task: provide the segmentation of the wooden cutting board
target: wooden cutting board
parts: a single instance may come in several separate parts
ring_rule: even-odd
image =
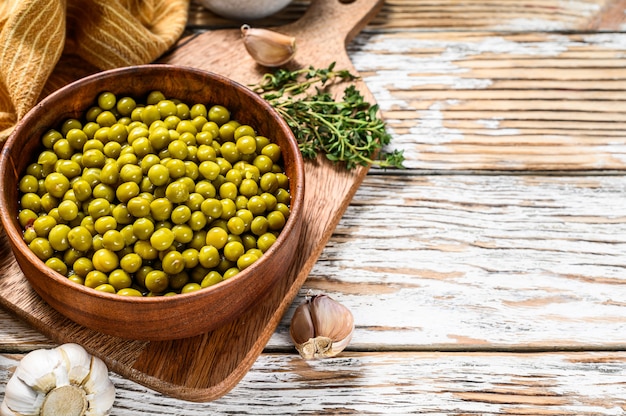
[[[296,259],[288,274],[280,279],[275,290],[240,318],[214,331],[198,336],[179,340],[158,342],[133,341],[104,335],[75,324],[53,310],[37,296],[27,283],[12,255],[4,234],[0,240],[0,304],[58,343],[75,342],[81,344],[91,353],[103,359],[111,370],[138,383],[167,395],[185,400],[204,402],[216,399],[230,391],[244,376],[262,351],[284,314],[295,298],[367,172],[366,167],[348,172],[341,166],[335,166],[323,159],[306,162],[306,188],[303,232]],[[303,16],[295,22],[274,29],[296,37],[298,50],[295,60],[289,68],[313,66],[323,68],[336,61],[336,69],[348,69],[357,75],[344,47],[382,8],[383,0],[358,0],[343,3],[338,0],[314,0]],[[196,67],[225,75],[245,85],[255,84],[268,69],[256,65],[244,49],[239,29],[225,29],[206,32],[184,39],[167,55],[160,62]],[[374,98],[361,80],[355,83],[369,102],[374,103]]]

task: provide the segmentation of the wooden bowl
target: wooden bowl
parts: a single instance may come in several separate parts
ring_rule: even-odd
[[[256,300],[272,289],[278,279],[284,278],[296,254],[302,223],[302,209],[304,190],[304,166],[297,144],[290,129],[278,113],[263,99],[249,89],[221,76],[196,69],[166,65],[145,65],[107,71],[87,77],[60,89],[44,99],[21,120],[3,147],[0,157],[0,173],[2,180],[0,191],[1,220],[19,266],[35,291],[53,308],[70,319],[84,326],[103,333],[128,339],[149,340],[165,340],[189,337],[210,331],[239,316]],[[143,98],[151,90],[160,90],[169,98],[178,98],[187,103],[221,104],[230,110],[234,119],[254,127],[260,135],[268,136],[281,147],[285,171],[290,180],[291,205],[289,218],[276,241],[259,260],[233,277],[215,285],[195,292],[164,297],[130,297],[103,292],[75,283],[46,266],[29,248],[23,239],[21,226],[18,221],[18,182],[28,164],[32,163],[42,148],[41,137],[44,132],[69,118],[80,118],[94,102],[99,92],[110,91],[118,96],[127,95]]]

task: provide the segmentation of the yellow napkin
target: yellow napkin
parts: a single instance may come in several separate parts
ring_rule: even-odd
[[[0,0],[0,144],[5,141],[15,124],[45,95],[74,80],[101,70],[152,62],[161,55],[179,39],[183,32],[187,21],[189,0]]]

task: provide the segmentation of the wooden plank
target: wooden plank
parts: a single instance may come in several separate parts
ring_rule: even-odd
[[[308,362],[289,354],[262,354],[238,386],[225,396],[209,404],[196,404],[166,397],[113,374],[112,378],[117,389],[113,412],[116,416],[145,415],[184,415],[188,416],[237,414],[246,415],[337,414],[474,414],[507,415],[513,414],[554,415],[622,415],[626,410],[626,400],[623,393],[626,386],[626,353],[622,352],[545,353],[544,354],[394,353],[348,353],[332,359]],[[21,355],[0,354],[0,400],[4,395],[3,387]]]
[[[294,351],[288,335],[289,318],[308,291],[327,293],[348,306],[354,313],[357,327],[349,349],[353,351],[434,350],[543,350],[555,348],[626,348],[626,205],[623,201],[626,181],[622,175],[568,176],[429,175],[399,174],[374,170],[366,177],[301,289],[268,342],[265,350]],[[6,348],[44,343],[46,339],[24,330],[4,314],[0,314],[3,333],[0,343]],[[133,361],[140,348],[136,345],[132,354],[114,354],[117,360]]]
[[[621,33],[569,34],[470,32],[400,33],[386,31],[358,37],[349,49],[350,57],[379,104],[393,136],[393,147],[404,149],[409,168],[435,170],[623,170],[626,166],[626,142],[623,137],[626,123],[626,35]]]
[[[359,350],[428,349],[458,349],[462,350],[580,348],[622,348],[626,346],[626,281],[624,273],[626,262],[626,205],[623,201],[626,184],[623,176],[602,176],[394,175],[370,173],[358,191],[300,292],[300,301],[308,290],[328,293],[353,310],[357,326],[350,349]],[[288,321],[293,311],[293,305],[269,343],[270,347],[280,348],[289,343]]]
[[[473,0],[460,2],[451,0],[433,0],[426,2],[419,0],[387,0],[381,12],[369,25],[369,29],[384,29],[455,30],[505,29],[509,31],[553,31],[576,30],[617,30],[624,23],[625,17],[622,13],[626,4],[625,0],[561,0],[557,1],[533,0],[508,1],[488,0]],[[198,0],[193,0],[190,7],[189,25],[193,28],[211,28],[234,27],[242,23],[222,18],[203,8]],[[295,0],[284,9],[271,17],[262,19],[254,23],[261,26],[280,25],[294,21],[304,14],[310,4],[310,0]]]

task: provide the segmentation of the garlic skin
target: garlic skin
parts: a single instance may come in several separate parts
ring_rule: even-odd
[[[67,343],[53,349],[41,349],[32,351],[22,359],[6,386],[4,399],[0,406],[0,416],[109,416],[115,397],[115,388],[108,375],[108,369],[102,360],[89,354],[79,344]]]
[[[333,357],[345,349],[351,340],[355,325],[353,316],[350,310],[343,305],[324,294],[308,297],[302,304],[297,307],[291,320],[290,333],[292,340],[297,350],[304,359],[315,359]]]
[[[294,58],[296,51],[296,38],[267,29],[253,28],[245,24],[241,26],[241,31],[245,48],[252,58],[258,63],[267,67],[277,67],[286,64]]]

